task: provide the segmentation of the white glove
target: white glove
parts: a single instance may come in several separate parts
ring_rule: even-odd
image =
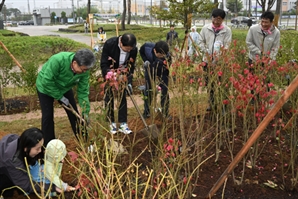
[[[133,94],[133,92],[132,85],[130,84],[127,85],[128,90],[127,94],[129,95]]]
[[[69,100],[65,97],[63,96],[60,100],[61,102],[67,106],[69,106]]]
[[[148,68],[150,65],[150,63],[147,59],[144,63],[144,68]]]

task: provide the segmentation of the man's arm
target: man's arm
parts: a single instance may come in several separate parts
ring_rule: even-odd
[[[109,57],[109,51],[110,45],[109,47],[109,42],[106,42],[103,47],[103,51],[102,52],[100,65],[101,67],[103,77],[104,79],[107,73],[110,69],[111,60],[110,62]]]
[[[145,50],[145,46],[146,42],[144,45],[142,45],[139,52],[140,52],[140,55],[143,61],[146,62],[144,61],[148,60],[146,56]]]
[[[203,27],[199,35],[198,40],[198,45],[200,49],[203,53],[208,53],[208,47],[207,49],[206,44],[207,46],[205,37],[204,33],[204,29]]]
[[[249,29],[246,39],[246,43],[248,48],[251,53],[251,54],[260,55],[261,55],[261,50],[255,45],[253,35],[251,29]]]
[[[276,59],[276,56],[280,47],[280,32],[279,30],[275,30],[278,31],[274,40],[275,41],[277,42],[274,42],[272,47],[271,50],[270,54],[270,58],[274,60]]]

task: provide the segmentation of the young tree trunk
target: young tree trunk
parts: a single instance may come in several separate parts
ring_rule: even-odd
[[[279,19],[281,12],[282,0],[277,0],[276,9],[274,20],[274,24],[277,28],[278,26]]]
[[[124,31],[125,29],[125,25],[126,11],[127,7],[126,9],[126,0],[123,0],[123,10],[121,24],[121,30]]]
[[[127,11],[128,9],[128,19],[127,24],[130,24],[131,20],[131,0],[128,0]]]
[[[1,84],[0,86],[0,103],[4,102],[3,101],[2,90]]]
[[[2,0],[0,4],[0,12],[1,12],[3,7],[5,3],[5,0]]]

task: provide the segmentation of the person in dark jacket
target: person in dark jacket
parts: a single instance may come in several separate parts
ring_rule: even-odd
[[[140,50],[140,54],[144,62],[145,76],[145,83],[146,81],[144,96],[145,96],[144,105],[144,111],[143,116],[146,118],[150,117],[150,107],[152,100],[153,88],[156,84],[157,88],[161,90],[161,104],[163,117],[166,118],[169,116],[169,102],[168,85],[170,58],[169,52],[169,48],[168,44],[164,41],[160,41],[156,43],[146,43],[141,46]]]
[[[112,86],[107,82],[111,81],[110,74],[118,73],[118,78],[122,78],[122,80],[118,79],[116,84],[119,84],[118,95],[120,102],[118,113],[118,121],[120,124],[119,131],[125,134],[129,134],[132,133],[127,124],[127,110],[126,91],[126,87],[131,87],[137,53],[138,51],[136,45],[136,37],[130,33],[126,33],[121,36],[117,37],[113,37],[107,40],[104,44],[100,63],[101,65],[102,74],[104,78],[106,83],[105,90],[105,97],[104,99],[107,110],[107,119],[110,123],[110,133],[113,134],[117,133],[118,131],[117,125],[114,116],[114,96],[114,92],[112,91],[116,88]]]
[[[86,121],[89,121],[89,113],[90,109],[89,96],[89,80],[90,74],[89,70],[95,63],[95,57],[92,51],[88,49],[81,49],[76,52],[61,52],[52,56],[42,67],[41,71],[38,74],[36,82],[37,91],[40,103],[42,115],[42,131],[44,135],[44,145],[45,147],[50,140],[55,139],[54,122],[54,109],[53,105],[55,99],[69,107],[71,105],[76,112],[79,113],[77,107],[72,88],[77,85],[77,91],[78,101],[82,111],[82,115]],[[75,137],[81,132],[81,128],[77,125],[78,119],[72,111],[65,109],[72,127]]]
[[[34,189],[39,193],[41,193],[41,188],[40,184],[35,183],[31,184],[27,170],[26,161],[28,166],[36,164],[38,158],[42,158],[43,154],[43,146],[44,142],[43,135],[40,129],[36,128],[29,128],[22,133],[21,136],[14,134],[10,134],[3,137],[0,141],[0,193],[2,193],[3,189],[13,186],[17,186],[25,192],[29,194],[34,193]],[[50,187],[52,191],[56,191],[61,192],[58,188],[57,190],[54,184],[51,188],[49,185],[45,185],[45,190],[46,192]]]
[[[251,27],[253,22],[251,18],[250,17],[247,21],[247,26],[250,28]]]
[[[171,46],[175,43],[173,42],[178,40],[178,34],[175,30],[174,32],[174,26],[172,23],[170,26],[170,31],[167,33],[166,40],[169,46]]]

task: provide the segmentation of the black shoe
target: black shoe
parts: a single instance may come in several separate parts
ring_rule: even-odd
[[[144,119],[149,118],[150,118],[150,114],[148,113],[149,114],[143,113],[143,118],[146,118]]]

